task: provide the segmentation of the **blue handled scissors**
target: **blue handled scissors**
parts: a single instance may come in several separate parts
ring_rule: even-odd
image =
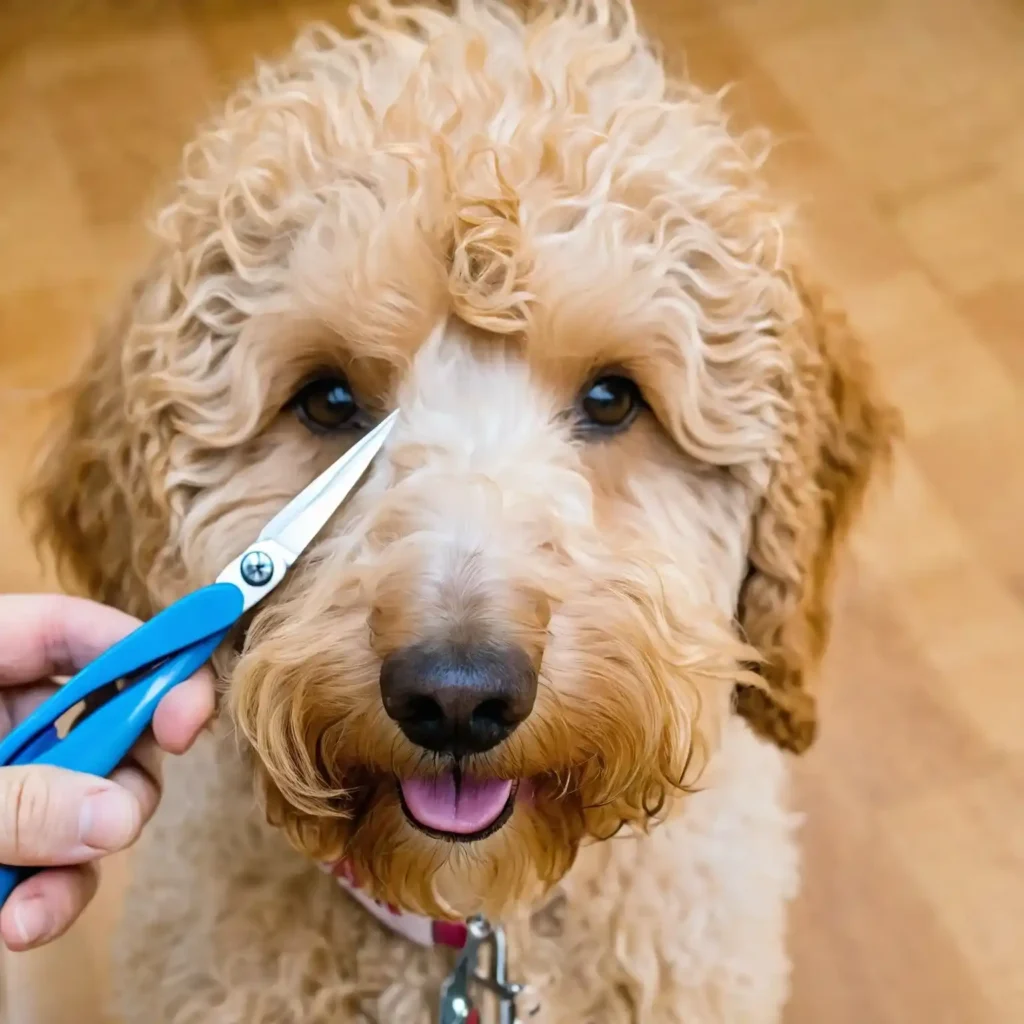
[[[0,765],[46,764],[104,777],[114,771],[149,725],[160,701],[172,688],[190,677],[208,660],[233,625],[281,582],[284,576],[362,478],[382,446],[398,415],[395,411],[369,432],[271,519],[253,544],[227,565],[215,582],[175,602],[87,665],[5,737],[0,746]],[[18,883],[40,869],[0,866],[0,907]],[[58,721],[77,708],[84,708],[66,730],[58,730]]]

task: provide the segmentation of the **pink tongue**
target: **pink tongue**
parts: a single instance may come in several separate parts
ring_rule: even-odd
[[[463,777],[457,795],[453,774],[446,773],[436,779],[412,779],[399,782],[407,810],[418,823],[431,830],[466,835],[483,831],[495,822],[507,804],[512,790],[512,782],[500,780],[479,780]]]

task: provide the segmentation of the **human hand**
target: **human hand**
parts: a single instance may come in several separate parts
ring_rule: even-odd
[[[214,712],[214,687],[211,673],[205,668],[165,696],[154,715],[151,733],[136,746],[130,759],[106,779],[48,766],[0,766],[0,864],[51,868],[27,879],[14,890],[0,913],[0,937],[11,950],[23,950],[51,941],[64,933],[82,912],[97,888],[97,860],[132,845],[160,801],[160,752],[185,753]],[[22,720],[55,689],[48,677],[73,674],[141,624],[131,616],[92,601],[58,595],[0,595],[0,737]]]

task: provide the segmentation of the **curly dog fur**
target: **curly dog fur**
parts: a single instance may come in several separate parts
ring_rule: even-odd
[[[358,39],[311,28],[280,61],[263,65],[186,151],[179,187],[154,224],[159,252],[73,385],[68,414],[41,463],[32,495],[41,537],[71,582],[142,617],[210,578],[357,433],[313,434],[294,413],[291,397],[315,373],[344,376],[369,419],[396,405],[403,411],[382,459],[283,586],[217,659],[223,694],[217,728],[171,770],[162,809],[137,855],[134,886],[119,939],[119,1011],[125,1024],[262,1024],[360,1021],[427,1024],[452,953],[415,947],[381,928],[313,863],[346,855],[382,899],[436,917],[494,914],[509,930],[514,974],[531,984],[542,1024],[777,1022],[787,993],[786,906],[799,881],[794,816],[787,808],[785,755],[812,743],[817,715],[810,681],[827,641],[832,570],[873,471],[888,453],[897,426],[852,335],[824,306],[784,253],[781,211],[760,183],[761,149],[730,132],[718,97],[668,79],[625,3],[601,0],[541,4],[532,16],[486,0],[463,0],[452,14],[379,2],[363,13]],[[523,782],[508,824],[475,843],[453,843],[412,827],[394,781],[442,770],[384,714],[379,679],[383,660],[417,640],[515,642],[539,676],[533,712],[503,744],[464,759],[468,774]],[[644,401],[629,428],[597,435],[580,429],[578,395],[609,371],[634,380]]]

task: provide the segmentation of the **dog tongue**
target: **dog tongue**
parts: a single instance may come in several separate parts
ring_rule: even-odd
[[[501,780],[478,780],[463,776],[457,792],[453,774],[448,772],[435,779],[412,779],[399,782],[408,813],[420,824],[435,831],[464,835],[471,835],[485,830],[497,820],[507,803],[512,791],[512,782]]]

